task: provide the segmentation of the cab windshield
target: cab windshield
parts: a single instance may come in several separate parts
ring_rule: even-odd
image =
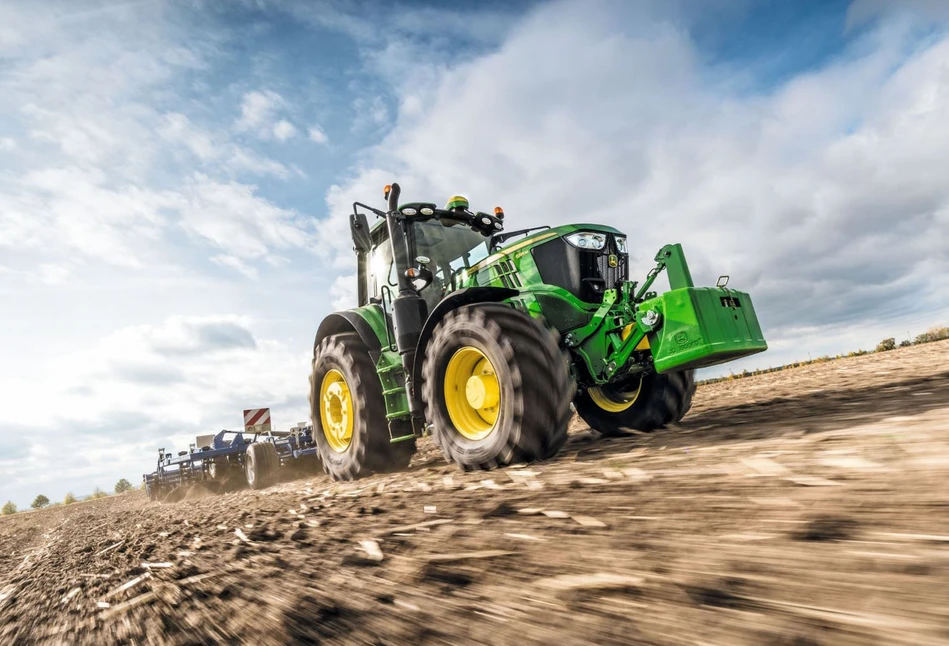
[[[446,293],[457,286],[456,273],[472,266],[489,255],[489,238],[463,224],[444,225],[441,220],[432,220],[414,222],[414,230],[417,256],[427,256],[431,261],[429,267],[433,273],[433,282],[420,292],[431,310]]]
[[[469,268],[489,255],[489,245],[490,239],[462,224],[447,226],[436,220],[417,220],[413,222],[417,256],[427,256],[431,261],[429,267],[434,275],[433,282],[420,293],[432,309],[452,285],[452,277],[460,270]],[[384,234],[373,249],[370,262],[369,293],[381,300],[385,311],[389,312],[393,292],[398,291],[398,279],[390,242]],[[382,298],[385,287],[391,290],[386,298]]]
[[[489,238],[462,224],[456,224],[448,226],[435,219],[414,222],[416,254],[428,257],[432,262],[432,270],[436,272],[454,272],[461,268],[469,268],[487,256],[489,252]]]

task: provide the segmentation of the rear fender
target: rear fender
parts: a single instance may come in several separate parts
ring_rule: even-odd
[[[340,333],[356,332],[368,349],[373,362],[377,364],[383,345],[386,341],[384,313],[378,305],[371,304],[360,308],[333,313],[326,317],[320,324],[314,343],[314,356],[318,346],[327,336]]]

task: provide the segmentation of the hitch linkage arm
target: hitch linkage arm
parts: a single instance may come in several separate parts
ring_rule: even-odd
[[[638,306],[661,271],[665,269],[669,276],[670,289],[677,289],[694,286],[690,271],[681,246],[677,243],[663,246],[656,256],[657,266],[648,273],[646,280],[633,299]],[[646,335],[662,324],[654,311],[636,311],[635,316],[636,324],[622,344],[607,358],[605,368],[601,374],[602,378],[609,380],[626,364],[635,349]]]
[[[690,271],[681,244],[677,243],[663,246],[655,257],[658,266],[651,270],[635,298],[636,303],[641,302],[658,275],[663,269],[667,270],[671,290],[694,286]]]

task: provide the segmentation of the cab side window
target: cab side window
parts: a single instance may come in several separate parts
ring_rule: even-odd
[[[368,291],[374,299],[383,300],[383,288],[388,287],[383,304],[385,311],[391,315],[391,300],[397,291],[398,285],[396,271],[391,252],[391,248],[387,236],[381,236],[381,239],[377,241],[371,252],[369,266],[369,279]]]

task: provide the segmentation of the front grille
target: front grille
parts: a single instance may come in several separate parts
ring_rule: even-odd
[[[557,238],[532,249],[532,256],[545,283],[556,285],[565,289],[581,300],[592,303],[602,302],[603,291],[617,287],[619,283],[628,279],[628,255],[617,253],[612,235],[608,235],[608,242],[604,250],[598,251],[580,249],[571,245],[561,238]],[[616,259],[616,266],[611,268],[609,259],[612,254]]]
[[[617,262],[616,267],[610,267],[609,260],[610,253],[604,253],[596,256],[597,269],[599,274],[604,280],[607,289],[615,288],[620,283],[628,279],[627,256],[618,254],[614,252]]]

